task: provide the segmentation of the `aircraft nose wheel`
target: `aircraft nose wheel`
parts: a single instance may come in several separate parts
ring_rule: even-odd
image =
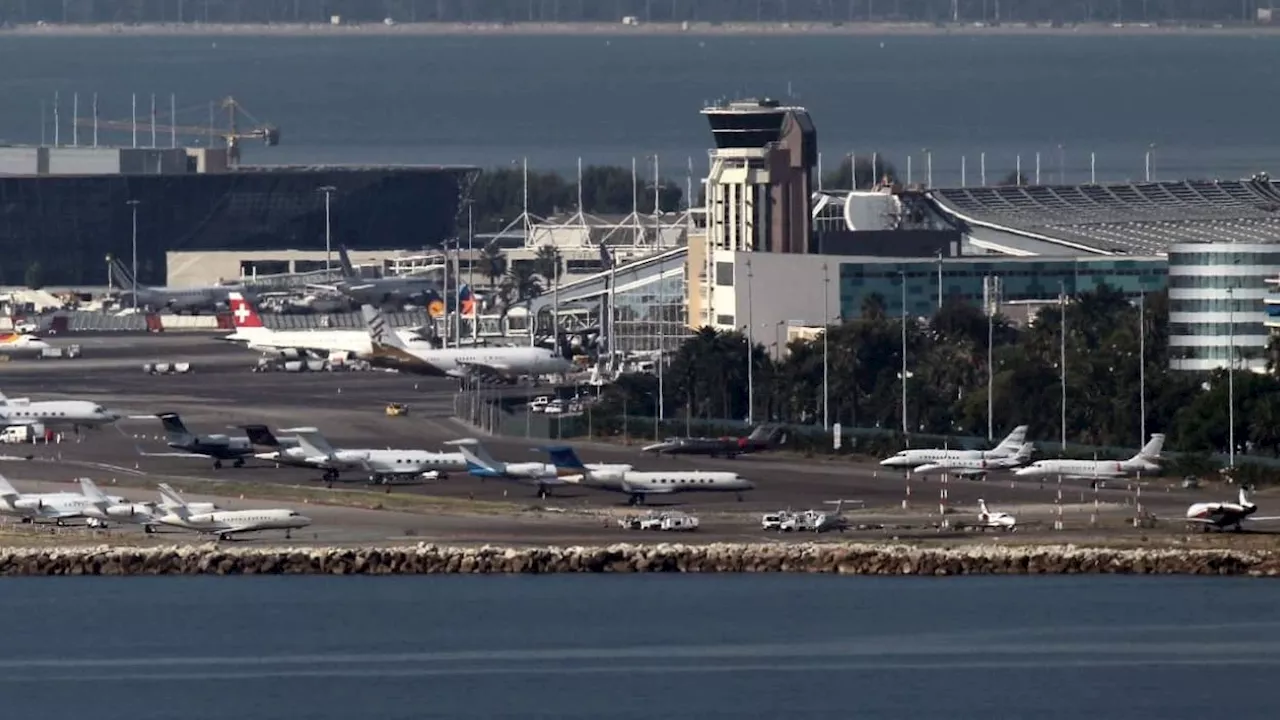
[[[222,468],[222,464],[221,460],[215,460],[213,467],[215,469],[220,469]]]
[[[244,458],[238,458],[233,462],[233,467],[240,468],[244,467],[245,463]]]

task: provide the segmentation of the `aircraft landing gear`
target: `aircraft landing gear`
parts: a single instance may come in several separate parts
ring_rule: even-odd
[[[143,526],[144,534],[155,534],[155,526],[147,524]]]
[[[245,460],[242,458],[238,458],[233,462],[233,467],[238,468],[242,468],[245,464]]]
[[[230,541],[230,533],[218,533],[217,538],[218,541]]]
[[[542,500],[546,500],[550,495],[549,490],[544,486],[539,486],[537,490],[538,498]]]
[[[322,480],[326,483],[326,488],[332,489],[334,482],[339,478],[339,474],[336,470],[328,469],[323,472]]]
[[[287,540],[291,539],[291,529],[286,529],[285,535],[285,539]]]
[[[221,469],[222,467],[222,462],[219,458],[214,461],[213,468],[216,469]]]
[[[628,506],[634,506],[643,505],[645,501],[645,498],[643,494],[631,494],[628,499]]]
[[[743,502],[744,498],[742,494],[737,492],[736,497],[737,502]]]

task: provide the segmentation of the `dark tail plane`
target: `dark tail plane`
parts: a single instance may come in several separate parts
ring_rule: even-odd
[[[166,433],[167,437],[170,442],[183,443],[188,442],[195,437],[185,426],[180,417],[176,412],[158,413],[157,416],[161,421]]]
[[[345,245],[339,245],[339,258],[343,276],[348,279],[356,278],[357,275],[351,262]]]
[[[249,442],[255,446],[274,448],[279,448],[281,444],[278,440],[266,425],[256,424],[241,426],[246,432]]]
[[[786,442],[787,435],[785,430],[782,426],[766,425],[759,425],[750,434],[747,439],[749,445],[757,449],[772,449]]]

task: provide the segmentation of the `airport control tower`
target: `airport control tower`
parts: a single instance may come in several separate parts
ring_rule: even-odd
[[[811,229],[810,198],[817,158],[816,130],[805,108],[781,106],[776,100],[750,100],[731,102],[702,109],[711,126],[716,146],[711,153],[711,169],[707,179],[706,198],[708,243],[712,249],[790,253],[806,253]]]

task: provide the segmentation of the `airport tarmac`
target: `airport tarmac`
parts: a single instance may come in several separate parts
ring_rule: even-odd
[[[0,391],[11,397],[91,399],[140,419],[125,419],[112,428],[87,431],[60,444],[0,447],[0,453],[33,455],[35,460],[1,462],[0,472],[45,486],[88,475],[107,488],[115,480],[135,486],[167,481],[192,492],[219,494],[215,482],[236,484],[230,507],[266,506],[238,500],[247,483],[324,489],[316,471],[277,467],[251,459],[247,467],[216,469],[204,458],[153,457],[143,453],[171,453],[161,438],[159,421],[144,417],[166,411],[179,412],[193,433],[225,433],[238,424],[265,423],[275,429],[304,425],[317,426],[336,446],[444,449],[445,440],[479,436],[496,457],[513,462],[545,458],[534,450],[547,440],[489,437],[452,418],[458,382],[380,372],[252,373],[258,354],[203,336],[117,338],[112,348],[128,366],[87,369],[83,360],[34,361],[40,368],[16,373],[0,368]],[[630,463],[640,470],[687,468],[735,471],[757,485],[740,499],[732,492],[650,497],[650,507],[682,510],[703,516],[700,537],[719,540],[761,539],[760,513],[786,509],[823,508],[825,500],[859,500],[863,509],[849,513],[854,524],[936,525],[941,503],[961,514],[949,516],[955,522],[973,521],[978,498],[1029,521],[1051,526],[1059,504],[1058,483],[1017,480],[995,473],[987,481],[911,479],[872,463],[758,455],[735,458],[654,457],[617,443],[570,441],[585,462]],[[636,538],[611,526],[606,515],[630,512],[622,495],[581,488],[556,488],[551,498],[541,502],[532,487],[456,474],[440,481],[392,488],[392,493],[441,498],[449,505],[411,513],[311,505],[305,509],[317,522],[294,537],[327,544],[386,542],[393,539],[435,542],[568,543]],[[1061,505],[1066,526],[1087,529],[1097,501],[1098,517],[1117,526],[1133,514],[1135,500],[1160,517],[1178,517],[1191,502],[1207,499],[1205,491],[1186,491],[1155,479],[1136,496],[1129,482],[1094,492],[1083,482],[1063,483]],[[142,372],[141,364],[152,360],[193,362],[191,375],[151,376]],[[384,406],[391,401],[409,404],[409,416],[387,417]],[[468,510],[473,503],[506,503],[510,511]],[[369,490],[362,477],[337,487]],[[130,499],[148,499],[153,492],[129,488]],[[668,541],[667,534],[643,536]]]

